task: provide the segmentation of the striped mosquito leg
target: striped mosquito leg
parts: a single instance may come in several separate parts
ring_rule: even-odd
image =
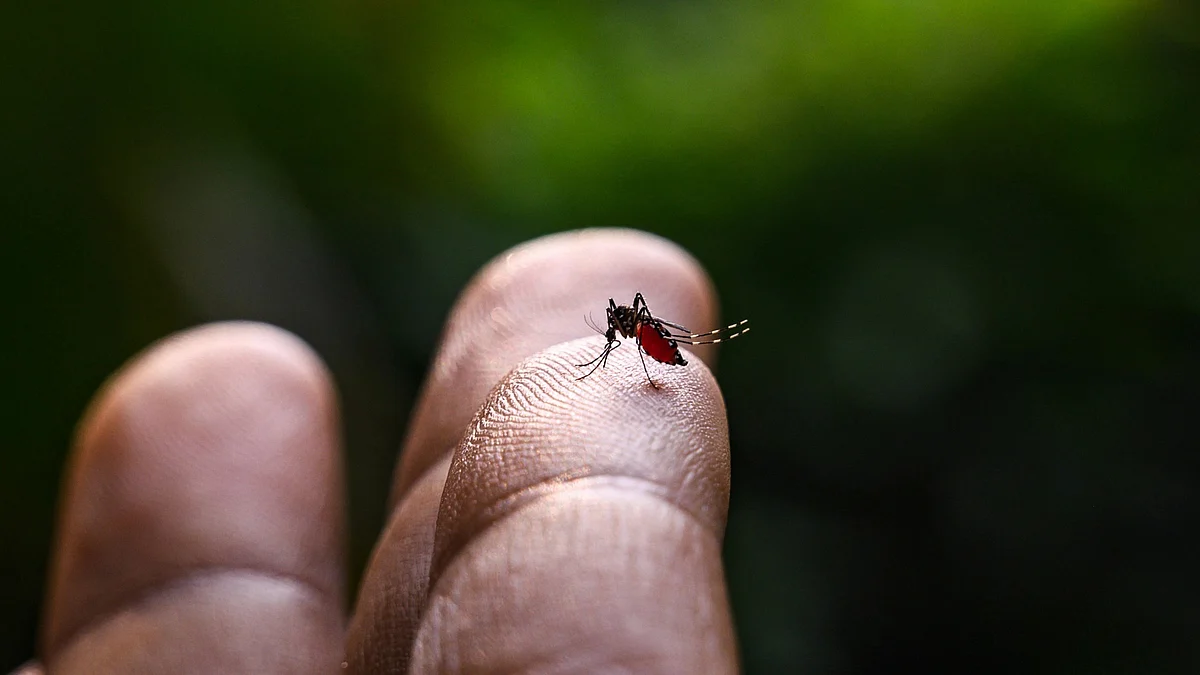
[[[735,329],[748,323],[748,319],[741,320],[742,321],[704,333],[675,336],[678,339],[692,339],[711,336],[714,336],[725,331]]]
[[[743,329],[729,336],[717,338],[709,340],[695,340],[685,337],[676,337],[675,340],[682,344],[695,345],[716,344],[724,341],[728,341],[747,333],[751,330],[748,326]],[[746,320],[727,328],[695,336],[702,337],[715,334],[727,329],[745,324]]]
[[[662,319],[657,317],[654,317],[655,320],[662,324],[666,326],[682,332],[685,336],[691,334],[691,330],[679,324],[674,323]]]

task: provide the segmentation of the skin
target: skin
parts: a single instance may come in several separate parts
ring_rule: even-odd
[[[607,672],[716,673],[737,671],[736,652],[720,557],[729,497],[729,449],[724,403],[709,368],[712,347],[689,354],[686,368],[651,364],[658,390],[648,384],[632,343],[612,354],[607,368],[580,382],[577,364],[593,359],[603,340],[584,326],[583,315],[642,290],[658,313],[689,326],[716,325],[715,297],[707,277],[695,261],[667,241],[632,231],[596,230],[547,237],[506,252],[480,271],[458,300],[413,417],[393,482],[390,512],[349,618],[343,599],[345,509],[337,402],[330,375],[309,347],[281,329],[249,323],[214,324],[167,339],[131,360],[98,394],[81,424],[66,476],[39,660],[18,673],[346,672],[367,673]]]

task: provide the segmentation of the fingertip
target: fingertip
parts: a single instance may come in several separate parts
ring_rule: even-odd
[[[711,372],[699,361],[682,367],[654,363],[649,373],[660,386],[652,388],[634,350],[617,350],[604,368],[580,382],[578,365],[597,348],[594,340],[583,339],[554,346],[519,363],[492,392],[457,447],[445,482],[435,535],[429,606],[418,634],[412,662],[413,672],[438,672],[454,663],[522,670],[553,664],[565,673],[627,668],[648,672],[727,672],[736,668],[736,651],[719,553],[729,502],[729,446],[723,399]],[[470,645],[488,644],[486,654]]]
[[[82,629],[185,578],[214,570],[247,570],[270,579],[291,579],[332,607],[335,618],[342,599],[343,494],[336,394],[330,375],[318,356],[299,337],[265,324],[237,322],[204,326],[164,339],[130,361],[101,390],[80,425],[65,484],[43,637],[44,649],[50,657]]]
[[[611,297],[628,303],[639,290],[653,304],[654,311],[684,325],[706,326],[716,321],[718,304],[714,287],[700,263],[679,245],[653,234],[629,229],[587,229],[550,235],[529,241],[497,256],[477,273],[455,303],[413,420],[395,482],[394,499],[398,499],[427,468],[451,450],[465,426],[498,380],[522,359],[559,342],[593,334],[583,317],[603,311]],[[708,349],[698,353],[700,359],[713,363],[716,351]]]
[[[551,347],[521,362],[498,384],[465,432],[449,468],[438,523],[438,540],[431,575],[434,579],[462,547],[490,524],[548,494],[583,484],[617,484],[662,498],[691,515],[720,539],[726,522],[729,495],[730,467],[727,423],[723,398],[711,371],[700,360],[683,367],[654,363],[652,386],[634,350],[616,350],[610,358],[607,367],[580,381],[581,366],[596,348],[594,340],[580,339]]]
[[[194,385],[196,376],[223,374],[228,367],[242,368],[247,375],[252,370],[256,376],[286,380],[283,384],[306,396],[314,407],[328,406],[335,397],[330,374],[324,363],[308,344],[292,333],[270,324],[246,321],[233,321],[208,324],[176,333],[153,344],[132,358],[103,384],[82,417],[76,435],[76,446],[91,448],[91,438],[115,410],[128,411],[130,401],[146,396],[154,397],[165,388]]]

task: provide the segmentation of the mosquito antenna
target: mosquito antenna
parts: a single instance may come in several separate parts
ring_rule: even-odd
[[[605,331],[601,330],[595,322],[590,313],[585,316],[585,323],[590,327],[597,333],[601,335],[605,335]]]

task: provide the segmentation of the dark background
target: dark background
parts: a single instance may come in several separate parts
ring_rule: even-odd
[[[102,380],[139,349],[175,330],[222,317],[278,322],[311,342],[332,366],[344,397],[353,501],[353,564],[358,570],[380,525],[385,489],[410,406],[451,302],[473,270],[506,247],[543,233],[588,226],[642,227],[679,241],[706,265],[720,289],[727,319],[752,317],[756,332],[721,355],[734,453],[734,495],[725,556],[746,672],[1103,673],[1200,673],[1200,558],[1193,543],[1200,519],[1200,11],[1173,0],[954,1],[813,0],[806,2],[433,3],[317,0],[66,3],[19,1],[0,4],[0,369],[0,672],[32,654],[59,475],[76,419]]]

